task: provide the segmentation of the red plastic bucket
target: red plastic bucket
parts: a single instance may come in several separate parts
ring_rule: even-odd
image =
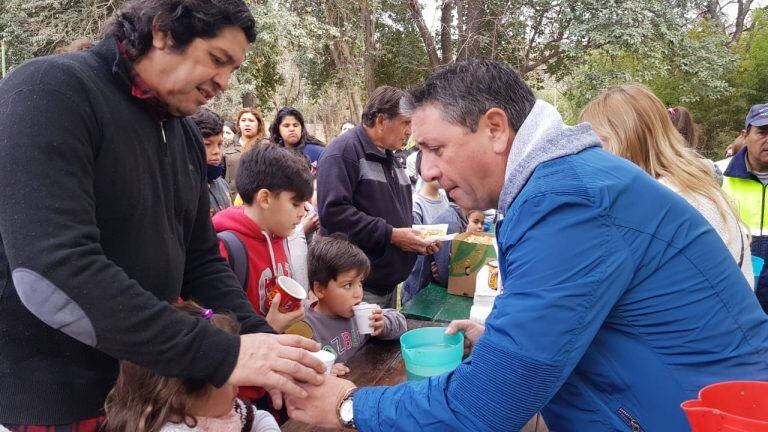
[[[734,381],[714,384],[703,388],[699,393],[699,399],[687,401],[681,404],[691,426],[692,432],[768,432],[768,382],[750,381]]]

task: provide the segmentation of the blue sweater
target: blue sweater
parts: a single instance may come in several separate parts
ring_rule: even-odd
[[[507,216],[496,228],[505,292],[497,298],[483,334],[469,358],[451,373],[397,386],[360,389],[355,395],[355,420],[362,431],[517,431],[538,411],[542,411],[550,430],[596,431],[629,429],[633,421],[646,431],[684,431],[690,429],[679,403],[691,398],[705,385],[728,380],[768,380],[768,320],[718,235],[693,207],[632,164],[592,146],[599,142],[587,125],[553,132],[512,168],[499,204]],[[574,149],[556,149],[559,144],[580,141],[588,143]]]

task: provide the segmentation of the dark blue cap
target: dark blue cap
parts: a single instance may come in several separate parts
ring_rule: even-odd
[[[752,106],[746,118],[745,123],[745,129],[751,126],[763,126],[768,125],[768,104],[758,104]]]

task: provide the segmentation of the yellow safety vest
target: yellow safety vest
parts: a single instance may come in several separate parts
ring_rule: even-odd
[[[742,220],[749,229],[752,236],[759,236],[768,235],[768,230],[763,231],[763,227],[768,221],[768,208],[766,208],[766,192],[768,188],[758,181],[751,179],[747,179],[724,176],[722,189],[734,200]]]

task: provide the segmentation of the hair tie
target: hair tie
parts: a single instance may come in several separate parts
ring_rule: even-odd
[[[204,320],[209,320],[213,315],[213,311],[210,309],[204,309],[201,311],[201,315]]]

